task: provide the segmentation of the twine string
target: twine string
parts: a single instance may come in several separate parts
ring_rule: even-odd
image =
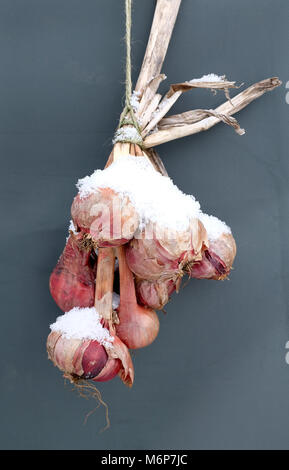
[[[126,106],[130,106],[130,101],[132,93],[131,67],[131,42],[132,10],[132,0],[125,0],[126,23]]]
[[[132,16],[132,0],[125,0],[125,9],[126,21],[125,25],[126,31],[125,35],[126,51],[126,63],[125,72],[126,76],[125,83],[125,106],[121,114],[118,126],[114,140],[114,142],[120,141],[124,141],[128,142],[135,143],[142,145],[141,130],[136,118],[133,108],[131,104],[132,89],[131,66],[131,38]],[[121,128],[126,125],[131,125],[136,129],[137,138],[130,138],[124,134],[121,130]]]

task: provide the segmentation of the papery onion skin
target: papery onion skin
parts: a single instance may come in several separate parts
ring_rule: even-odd
[[[172,233],[167,230],[161,230],[157,227],[153,227],[148,224],[145,230],[139,234],[128,245],[126,251],[127,262],[130,269],[139,279],[145,279],[151,281],[175,279],[182,274],[183,268],[194,260],[198,260],[202,259],[202,251],[208,245],[207,234],[203,224],[197,219],[192,219],[190,227],[187,231]]]
[[[158,310],[162,310],[169,301],[171,295],[176,289],[176,283],[172,280],[158,281],[138,280],[136,283],[136,288],[138,303],[151,308]]]
[[[64,372],[64,375],[72,381],[79,379],[98,381],[107,381],[113,379],[119,372],[122,366],[122,362],[117,358],[108,357],[112,352],[95,340],[65,338],[60,332],[52,331],[49,335],[47,341],[47,346],[48,356],[57,367]]]
[[[190,278],[205,279],[222,280],[228,277],[232,267],[236,254],[236,244],[232,234],[230,233],[223,233],[215,240],[209,241],[209,248],[203,252],[202,260],[191,265],[189,271]]]
[[[127,196],[121,196],[110,188],[101,188],[95,192],[83,197],[78,194],[74,199],[71,209],[72,220],[79,229],[90,234],[96,246],[101,247],[120,246],[128,242],[133,236],[138,227],[139,219],[136,211]]]
[[[62,311],[66,312],[75,307],[91,307],[94,305],[95,283],[95,273],[90,261],[90,257],[91,251],[81,248],[82,233],[76,235],[70,234],[63,252],[58,261],[50,277],[49,283],[51,295],[58,306]]]
[[[110,334],[114,339],[112,348],[108,351],[110,357],[114,359],[118,359],[121,363],[121,367],[118,375],[119,375],[124,384],[128,386],[128,387],[132,387],[134,380],[134,369],[130,353],[127,347],[121,339],[110,329]]]

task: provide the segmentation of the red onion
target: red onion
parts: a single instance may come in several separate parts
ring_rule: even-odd
[[[224,279],[229,275],[236,253],[236,243],[231,233],[223,233],[215,240],[209,241],[209,248],[203,252],[202,260],[197,262],[190,266],[189,271],[190,277],[201,279],[210,279],[219,280]]]
[[[90,379],[94,381],[106,381],[110,380],[119,374],[121,378],[128,386],[132,385],[134,376],[133,367],[129,352],[124,344],[115,336],[111,347],[107,348],[101,345],[97,340],[65,338],[59,331],[53,331],[48,335],[47,346],[48,356],[57,367],[64,372],[64,376],[73,381],[81,379]]]
[[[119,263],[120,285],[120,304],[118,309],[119,323],[116,327],[116,332],[120,339],[131,349],[135,349],[147,346],[152,343],[157,336],[159,329],[159,321],[156,313],[152,309],[143,307],[137,304],[134,281],[132,273],[129,269],[126,260],[125,251],[124,247],[119,247],[117,251]]]
[[[143,305],[158,310],[162,310],[164,306],[169,302],[169,298],[176,289],[176,285],[173,280],[155,281],[141,280],[136,281],[136,288],[138,301]]]
[[[56,331],[52,331],[49,336],[47,342],[47,346],[49,357],[60,370],[64,371],[66,376],[71,376],[86,379],[95,379],[102,372],[108,361],[108,355],[105,349],[101,344],[94,340],[74,339],[66,339],[61,333]]]
[[[71,209],[72,218],[76,226],[83,231],[90,234],[96,246],[101,247],[118,246],[122,245],[131,239],[138,227],[139,221],[138,216],[128,197],[124,196],[122,197],[110,188],[100,188],[99,190],[84,197],[79,194],[74,198]]]
[[[190,227],[187,231],[181,232],[177,232],[173,234],[169,231],[160,231],[160,229],[150,225],[140,234],[138,238],[134,238],[129,244],[126,253],[128,265],[130,269],[138,278],[152,281],[157,280],[176,279],[183,274],[183,269],[188,263],[202,258],[202,251],[204,246],[208,244],[206,232],[202,223],[197,219],[192,219]]]
[[[64,371],[64,375],[73,381],[81,379],[91,379],[95,381],[107,381],[119,374],[124,383],[131,387],[134,377],[134,370],[130,354],[127,347],[116,335],[112,320],[112,293],[115,255],[112,248],[100,248],[98,254],[97,275],[95,293],[95,307],[91,309],[73,309],[63,316],[57,319],[56,323],[52,325],[52,331],[48,337],[47,346],[49,357],[58,368]]]
[[[60,309],[67,312],[74,307],[90,307],[94,305],[95,279],[95,275],[94,270],[91,264],[91,250],[86,250],[81,247],[82,234],[73,234],[71,233],[67,241],[65,248],[50,277],[50,291],[53,298]]]

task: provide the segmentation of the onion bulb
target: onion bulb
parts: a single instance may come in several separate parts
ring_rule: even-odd
[[[139,303],[145,306],[158,310],[162,310],[168,302],[171,295],[176,289],[176,283],[172,280],[163,280],[155,281],[141,280],[136,281],[136,288],[137,296]]]
[[[121,378],[128,386],[132,386],[134,375],[133,366],[129,352],[127,348],[119,338],[113,332],[109,332],[104,328],[107,335],[109,334],[110,342],[105,343],[94,339],[69,337],[62,331],[57,330],[57,322],[52,326],[54,328],[49,335],[47,341],[47,349],[49,358],[58,368],[64,372],[64,376],[68,378],[73,382],[81,379],[97,381],[107,381],[113,379],[118,373]],[[81,316],[82,312],[80,311],[79,323],[81,321]],[[97,316],[95,312],[96,320],[97,322]],[[84,309],[87,310],[95,310],[93,309]]]
[[[51,274],[49,283],[51,295],[60,309],[66,312],[70,310],[74,307],[92,307],[94,304],[95,282],[95,276],[94,267],[92,264],[91,251],[81,247],[82,233],[76,234],[71,233],[68,239],[63,252],[58,261],[56,266]]]
[[[151,281],[175,279],[182,276],[184,267],[193,261],[202,259],[202,253],[203,247],[207,245],[207,235],[203,225],[198,219],[192,219],[188,230],[180,232],[177,231],[173,233],[168,230],[164,230],[157,226],[152,224],[147,224],[146,228],[136,237],[129,243],[126,253],[128,265],[131,271],[140,279],[145,279]]]
[[[95,192],[83,197],[79,193],[74,199],[71,209],[72,220],[79,229],[90,234],[96,246],[101,247],[119,246],[122,245],[131,239],[138,227],[139,221],[137,213],[127,196],[121,196],[110,188],[100,188]]]
[[[190,277],[201,279],[208,279],[221,280],[226,278],[230,273],[236,253],[236,243],[231,233],[223,233],[216,239],[210,240],[208,249],[204,251],[201,262],[199,261],[190,266],[189,273]]]
[[[126,344],[128,348],[135,349],[147,346],[153,342],[158,335],[159,327],[159,321],[157,315],[154,310],[138,305],[136,297],[135,287],[133,275],[127,264],[124,247],[118,247],[117,253],[119,264],[120,288],[120,303],[117,311],[119,319],[119,324],[116,325],[116,333],[121,340]]]

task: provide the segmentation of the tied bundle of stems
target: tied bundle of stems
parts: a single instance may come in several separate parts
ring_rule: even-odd
[[[171,85],[163,97],[158,90],[161,83],[166,77],[161,70],[182,0],[157,0],[155,12],[143,62],[136,85],[132,92],[131,67],[131,27],[132,0],[125,0],[126,20],[126,70],[125,105],[113,141],[113,148],[103,172],[111,176],[111,181],[97,173],[80,181],[80,191],[72,203],[72,223],[67,244],[50,278],[51,293],[58,306],[66,313],[53,324],[47,343],[49,358],[74,383],[98,382],[110,380],[117,375],[129,386],[133,384],[134,370],[129,350],[147,346],[156,338],[159,330],[159,322],[155,310],[162,310],[173,292],[178,290],[184,274],[201,279],[225,279],[230,272],[236,252],[234,239],[228,226],[214,217],[201,213],[196,201],[191,199],[187,209],[192,211],[185,228],[176,224],[174,236],[170,237],[161,222],[162,208],[166,212],[168,204],[175,199],[186,207],[185,196],[169,180],[165,167],[154,147],[166,142],[206,130],[221,122],[231,126],[239,136],[245,132],[233,116],[254,100],[282,84],[277,77],[265,79],[230,97],[229,90],[238,88],[235,81],[212,74]],[[169,111],[184,92],[204,88],[215,91],[222,89],[227,100],[215,109],[197,109],[170,116]],[[127,188],[115,179],[117,174],[125,180],[125,172],[129,172],[135,184]],[[119,227],[118,234],[112,233],[112,210],[115,206]],[[108,232],[104,234],[102,216],[107,209]],[[143,181],[150,189],[152,196],[140,194]],[[146,218],[145,231],[142,222],[150,204],[151,222]],[[92,192],[86,191],[94,177],[97,184]],[[162,187],[164,203],[160,201]],[[153,236],[146,237],[148,229]]]

